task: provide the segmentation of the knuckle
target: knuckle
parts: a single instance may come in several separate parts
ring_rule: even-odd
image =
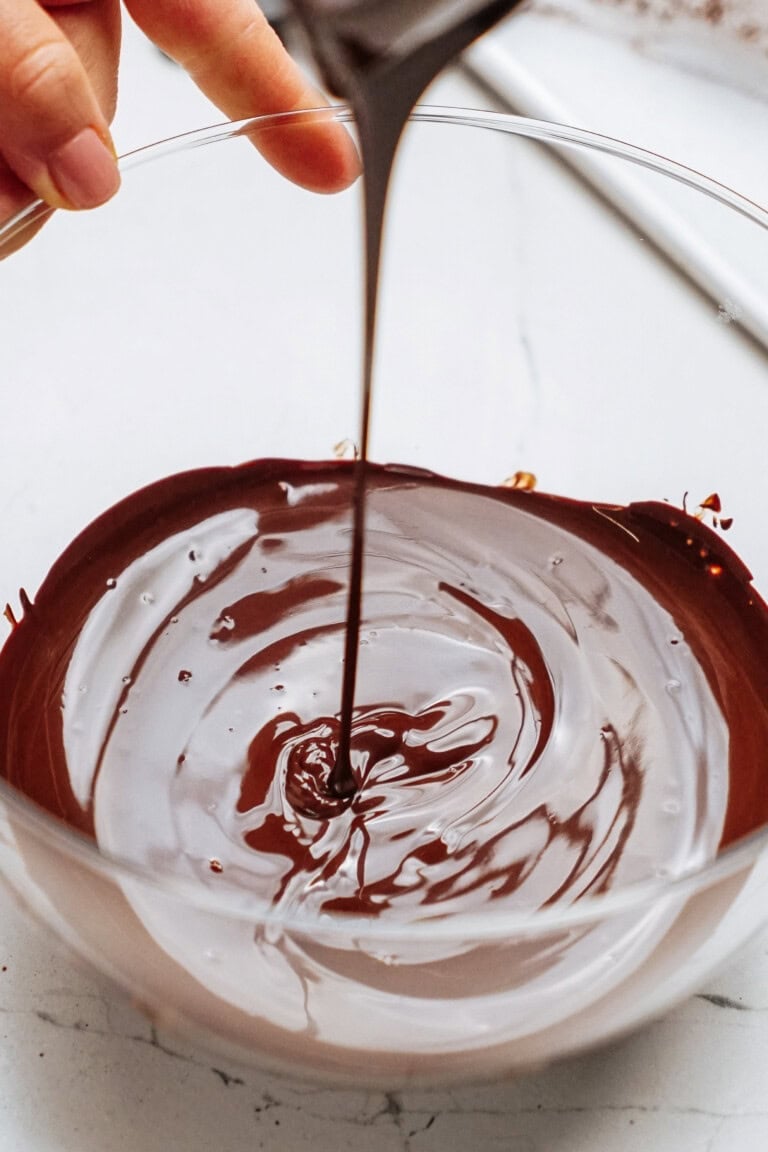
[[[38,43],[22,54],[11,68],[8,79],[9,95],[11,100],[23,105],[34,104],[43,100],[53,92],[58,91],[61,95],[61,89],[71,80],[72,68],[70,53],[65,44],[54,40]]]

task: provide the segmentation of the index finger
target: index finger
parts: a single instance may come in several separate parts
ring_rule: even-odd
[[[307,80],[252,0],[128,0],[125,5],[144,32],[165,52],[184,66],[199,86],[227,115],[235,119],[321,106],[327,102]],[[272,165],[296,183],[316,191],[332,192],[347,187],[360,173],[358,154],[346,130],[340,124],[329,122],[271,133],[257,144]]]

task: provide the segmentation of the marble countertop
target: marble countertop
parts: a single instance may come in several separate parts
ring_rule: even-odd
[[[673,1013],[620,1044],[530,1075],[488,1087],[390,1094],[329,1090],[285,1082],[222,1062],[160,1033],[98,977],[73,964],[1,894],[0,913],[0,1152],[158,1152],[181,1147],[187,1152],[230,1152],[364,1149],[369,1152],[449,1152],[471,1146],[483,1152],[695,1152],[762,1152],[768,1145],[768,936],[760,935],[727,971]],[[115,134],[122,148],[222,119],[182,76],[129,29],[122,103]],[[692,160],[709,157],[728,166],[734,136],[721,153],[697,124]],[[610,131],[641,137],[636,102],[628,102],[625,133],[619,103],[611,101]],[[542,3],[529,19],[550,26],[548,50],[555,57],[564,21],[557,13],[550,20]],[[768,202],[768,176],[744,170],[751,194]],[[643,143],[656,144],[659,127],[649,120]],[[575,104],[588,110],[595,105],[585,90]],[[745,96],[732,94],[741,111]]]
[[[528,1076],[486,1087],[395,1093],[335,1091],[283,1081],[221,1061],[158,1032],[99,979],[57,954],[48,937],[29,925],[3,895],[0,910],[0,1152],[163,1152],[177,1148],[189,1152],[282,1152],[364,1150],[368,1152],[451,1152],[469,1147],[486,1152],[763,1152],[768,1140],[768,934],[761,935],[717,981],[675,1011],[624,1042]]]

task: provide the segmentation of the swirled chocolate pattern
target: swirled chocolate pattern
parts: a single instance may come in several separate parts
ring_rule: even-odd
[[[16,787],[120,857],[199,878],[201,885],[235,884],[276,905],[327,914],[422,919],[489,905],[534,908],[573,900],[640,878],[692,867],[766,819],[762,763],[768,743],[768,708],[759,687],[768,679],[768,615],[740,562],[709,528],[663,503],[604,508],[535,493],[466,485],[407,468],[370,466],[363,630],[351,755],[355,795],[338,797],[329,784],[337,740],[353,477],[350,465],[265,461],[233,469],[203,470],[165,480],[130,497],[89,527],[57,563],[0,658],[0,768]]]

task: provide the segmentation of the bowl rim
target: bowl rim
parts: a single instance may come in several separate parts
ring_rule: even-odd
[[[179,873],[154,871],[138,862],[102,851],[99,845],[38,806],[0,776],[0,860],[7,833],[15,840],[13,822],[82,864],[119,884],[139,883],[198,909],[288,931],[388,941],[423,939],[476,941],[505,940],[517,932],[530,936],[588,926],[606,918],[657,906],[662,902],[676,904],[751,867],[768,844],[768,827],[759,829],[731,845],[709,861],[670,876],[647,878],[607,892],[585,896],[566,908],[554,906],[523,910],[484,907],[478,911],[445,914],[400,922],[347,914],[339,915],[276,908],[220,877],[214,891]],[[430,123],[489,130],[573,149],[610,156],[670,178],[717,201],[768,231],[768,211],[717,180],[648,150],[591,131],[506,113],[419,104],[410,115],[410,123]],[[340,105],[218,123],[144,145],[119,157],[122,174],[173,155],[240,137],[251,137],[268,128],[327,122],[354,124],[354,116],[349,106]],[[54,210],[39,199],[0,225],[0,247],[53,214]]]

